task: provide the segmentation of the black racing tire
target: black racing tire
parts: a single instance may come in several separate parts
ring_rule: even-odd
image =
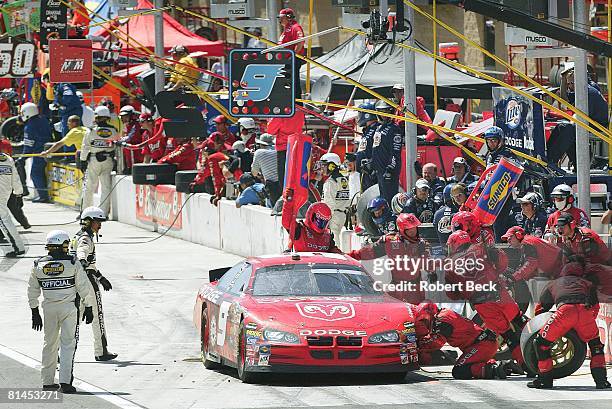
[[[498,336],[497,340],[498,344],[498,349],[495,358],[497,361],[508,360],[513,359],[512,354],[508,346],[502,336]],[[470,319],[479,326],[483,326],[483,321],[479,314],[477,313]]]
[[[201,359],[205,368],[210,370],[217,369],[222,365],[218,363],[207,359],[208,345],[210,339],[209,332],[208,320],[207,315],[207,309],[203,306],[201,317],[201,332],[200,336],[201,344]]]
[[[173,164],[144,164],[135,164],[132,168],[132,175],[133,183],[139,185],[160,185],[164,184],[173,185],[175,182],[175,174],[178,168]]]
[[[555,342],[550,350],[553,357],[553,367],[552,374],[554,379],[566,377],[571,375],[581,367],[586,357],[587,347],[585,342],[580,339],[574,330],[570,330],[566,335]],[[522,352],[528,370],[534,373],[538,373],[538,361],[535,349],[534,341],[539,332],[535,332],[529,339],[525,345]]]
[[[18,116],[14,116],[5,120],[0,126],[0,134],[10,141],[15,143],[23,141],[24,128],[23,124],[18,124]]]
[[[175,183],[176,191],[184,193],[190,193],[190,185],[198,174],[198,170],[192,170],[188,171],[177,171],[175,175]],[[205,193],[204,184],[194,186],[194,193]]]
[[[243,322],[240,323],[239,338],[239,351],[238,355],[237,366],[236,364],[239,379],[243,382],[250,384],[255,383],[259,383],[262,377],[260,373],[252,372],[246,370],[246,347],[245,341],[246,337]]]

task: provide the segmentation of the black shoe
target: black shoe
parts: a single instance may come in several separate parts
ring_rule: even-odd
[[[513,375],[511,374],[521,375],[525,375],[525,371],[523,369],[517,362],[513,360],[508,360],[510,361],[505,361],[503,362],[503,366],[505,370],[507,375]]]
[[[60,388],[60,385],[55,383],[47,385],[43,385],[43,390],[55,390]]]
[[[76,388],[70,384],[65,383],[61,383],[60,390],[63,393],[67,394],[71,394],[76,393]]]
[[[31,224],[27,223],[23,223],[21,227],[25,230],[27,230],[31,228]]]
[[[108,361],[117,358],[118,354],[108,352],[100,356],[95,356],[95,360],[98,361]]]
[[[39,197],[32,200],[32,203],[49,203],[51,202],[49,198],[41,198]]]
[[[534,380],[526,384],[529,388],[544,389],[552,389],[553,387],[553,380],[552,376],[548,375],[547,376],[539,375]]]
[[[596,382],[596,389],[608,389],[612,387],[611,383],[609,381],[605,380],[606,381]]]
[[[20,251],[14,252],[16,251],[12,251],[5,254],[4,257],[9,258],[16,258],[21,255],[25,254],[25,251]]]

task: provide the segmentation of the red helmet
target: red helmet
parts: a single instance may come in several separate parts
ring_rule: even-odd
[[[327,228],[332,216],[332,212],[329,206],[322,202],[316,202],[310,205],[306,213],[304,223],[306,227],[318,233],[323,233]]]
[[[411,213],[400,213],[396,220],[396,224],[401,234],[404,230],[419,226],[421,223],[419,219],[415,215]]]
[[[481,229],[481,225],[478,219],[471,212],[465,211],[461,211],[452,216],[452,225],[453,231],[461,230],[468,233],[471,238],[477,237],[480,233]]]
[[[435,303],[428,301],[423,301],[414,309],[415,321],[419,321],[424,320],[431,321],[433,316],[434,316],[439,312],[439,308]]]
[[[221,123],[225,123],[227,122],[227,118],[223,115],[217,115],[213,120],[213,122],[217,124]]]
[[[149,113],[141,113],[138,120],[140,121],[138,122],[153,121],[153,118],[151,114]]]
[[[463,246],[471,243],[471,239],[468,233],[461,230],[459,230],[452,233],[448,238],[447,242],[448,250],[448,254],[450,255],[457,252]]]
[[[505,234],[501,237],[503,241],[507,241],[511,238],[510,237],[514,236],[520,241],[522,241],[525,236],[525,231],[522,227],[518,226],[514,226],[509,228]]]

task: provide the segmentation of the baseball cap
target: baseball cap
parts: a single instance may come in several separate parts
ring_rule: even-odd
[[[401,83],[397,83],[393,85],[392,89],[395,90],[404,90],[404,84]]]
[[[462,157],[457,157],[453,160],[453,164],[461,164],[466,166],[468,165],[466,159]]]
[[[218,124],[219,123],[227,122],[227,118],[223,115],[217,115],[213,120],[213,122]]]
[[[571,224],[574,220],[573,216],[571,214],[567,213],[563,213],[558,217],[556,225],[558,227],[562,227],[568,224]]]
[[[516,199],[516,203],[531,203],[535,205],[538,201],[539,198],[537,194],[533,192],[526,193],[523,197]]]
[[[293,9],[289,8],[285,8],[281,10],[280,11],[278,17],[284,17],[293,18],[295,15]]]
[[[517,233],[521,233],[524,236],[525,232],[523,228],[519,226],[514,226],[508,229],[508,231],[500,238],[504,241],[507,241],[513,236]]]
[[[268,133],[263,133],[257,138],[256,138],[255,142],[259,144],[269,146],[274,144],[274,135],[272,135]]]
[[[419,189],[430,189],[430,186],[426,179],[425,179],[422,178],[417,180],[415,186]]]

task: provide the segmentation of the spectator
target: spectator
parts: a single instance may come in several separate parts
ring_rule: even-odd
[[[41,156],[46,157],[56,152],[65,146],[74,146],[77,151],[80,151],[83,139],[90,131],[90,129],[80,124],[80,120],[77,115],[73,115],[68,118],[68,124],[69,132],[61,140],[56,142],[49,148],[41,152]]]
[[[166,147],[166,139],[163,133],[163,129],[161,129],[156,133],[154,133],[154,121],[150,113],[142,113],[139,117],[139,122],[141,127],[143,144],[141,153],[143,156],[143,162],[148,163],[155,162],[164,156]]]
[[[72,11],[72,17],[68,25],[68,38],[73,39],[82,39],[86,38],[89,32],[89,25],[91,20],[89,16],[89,12],[83,2],[78,1],[74,0],[70,0],[70,8]]]
[[[295,12],[290,8],[286,8],[281,10],[278,16],[280,23],[283,27],[283,31],[279,39],[279,44],[284,44],[304,37],[304,33],[302,28],[296,20]],[[299,74],[303,61],[296,57],[294,64],[294,69],[293,78],[299,79],[294,82],[294,98],[302,98],[301,82],[299,80],[300,76]],[[299,42],[297,43],[286,47],[286,48],[294,51],[296,55],[304,55],[304,42]]]
[[[247,48],[267,48],[266,44],[258,38],[249,38],[248,42],[247,43]],[[249,28],[247,31],[252,34],[258,37],[262,37],[262,31],[260,27],[256,27],[252,28]]]
[[[446,182],[438,176],[438,170],[437,166],[433,163],[426,163],[422,168],[422,177],[428,182],[430,189],[430,197],[435,205],[436,209],[442,205],[443,201],[443,192]]]
[[[239,118],[238,121],[240,132],[239,136],[246,146],[247,149],[251,149],[255,143],[255,139],[257,138],[259,132],[259,128],[256,123],[254,119],[250,118]]]
[[[516,202],[520,204],[522,210],[512,215],[515,223],[524,230],[525,234],[537,237],[542,238],[546,229],[547,218],[547,214],[542,208],[542,200],[539,194],[534,192],[529,192],[522,197],[517,199]]]
[[[190,57],[187,48],[181,45],[176,45],[170,49],[170,53],[175,61],[174,70],[170,77],[170,81],[167,87],[168,90],[173,91],[181,89],[186,87],[195,86],[200,76],[197,63],[192,57]]]
[[[451,198],[455,206],[460,210],[469,197],[468,192],[468,188],[465,184],[461,183],[457,183],[452,185],[450,192],[451,194]]]
[[[470,172],[470,168],[465,158],[461,157],[456,157],[453,161],[453,165],[452,169],[453,175],[448,180],[449,183],[463,183],[468,186],[471,183],[475,182],[479,179]]]
[[[427,180],[423,179],[418,179],[415,185],[414,194],[408,201],[402,212],[403,213],[412,213],[423,223],[432,223],[433,221],[434,214],[437,208],[434,204],[431,194],[431,189]]]
[[[86,127],[91,129],[94,125],[94,110],[86,104],[85,105],[84,96],[81,91],[77,91],[76,93],[78,97],[81,102],[81,105],[83,112],[81,119],[82,125]]]
[[[233,173],[239,169],[242,173],[251,172],[253,159],[253,155],[252,151],[246,148],[243,141],[236,141],[232,146],[232,152],[229,156],[228,170]]]
[[[235,202],[237,209],[242,206],[251,204],[256,205],[260,205],[266,207],[271,207],[271,204],[265,188],[264,184],[257,182],[253,175],[250,173],[245,173],[241,175],[239,182],[240,190],[240,195],[236,198]]]
[[[256,150],[254,154],[252,166],[252,171],[255,176],[262,176],[267,190],[273,206],[278,200],[281,197],[282,191],[278,176],[277,167],[277,154],[274,148],[274,136],[264,132],[256,141],[255,146]]]

